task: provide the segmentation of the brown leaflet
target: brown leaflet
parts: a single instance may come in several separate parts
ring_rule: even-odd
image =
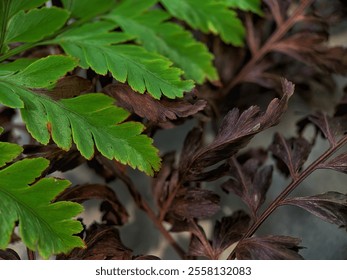
[[[226,44],[221,40],[217,37],[214,37],[213,52],[215,56],[215,65],[220,77],[222,84],[228,83],[233,76],[237,73],[242,66],[246,57],[247,53],[245,48],[234,47]],[[198,92],[204,95],[207,91],[204,87]],[[216,92],[210,93],[210,98],[216,98]]]
[[[262,87],[273,88],[277,90],[277,83],[279,75],[289,77],[296,84],[303,80],[305,85],[312,83],[311,79],[312,73],[301,71],[292,72],[288,71],[292,66],[304,67],[303,62],[311,66],[306,68],[318,70],[322,69],[326,70],[323,79],[331,82],[331,73],[346,73],[347,65],[346,50],[341,47],[329,47],[326,43],[329,37],[332,22],[330,17],[335,15],[344,9],[334,7],[332,10],[329,1],[329,9],[320,3],[324,1],[305,0],[295,4],[291,1],[264,0],[265,21],[259,21],[258,17],[253,17],[253,19],[246,18],[247,35],[250,39],[246,38],[252,55],[249,61],[239,66],[238,71],[233,75],[229,75],[233,78],[227,82],[223,91],[225,95],[230,94],[234,98],[240,94],[245,95],[249,93],[241,88],[231,91],[236,85],[246,82],[250,82],[258,84]],[[318,76],[323,76],[321,70],[315,75]],[[264,66],[268,59],[270,62],[269,66]],[[308,90],[304,88],[303,94],[307,94]],[[279,51],[286,55],[278,56]],[[272,17],[276,24],[273,24],[270,19]],[[259,47],[257,43],[259,41],[263,43]],[[318,79],[316,84],[320,84]]]
[[[276,133],[273,142],[269,148],[273,155],[279,162],[278,166],[280,170],[286,175],[290,174],[292,178],[296,178],[299,172],[303,165],[306,161],[311,151],[312,145],[305,139],[301,137],[295,138],[286,139],[278,133]],[[285,165],[284,167],[283,162]]]
[[[110,84],[103,89],[103,92],[115,98],[118,106],[122,107],[129,111],[134,113],[141,117],[145,118],[156,123],[161,123],[170,120],[175,120],[178,118],[184,118],[193,115],[202,110],[206,107],[207,103],[203,100],[170,100],[164,99],[160,100],[156,100],[148,94],[140,94],[132,90],[128,85],[119,83],[115,84]]]
[[[207,182],[214,181],[229,174],[229,170],[230,168],[228,163],[226,162],[224,162],[224,163],[213,169],[209,171],[185,175],[185,180],[189,180],[192,182]]]
[[[322,134],[329,142],[331,146],[335,145],[337,141],[337,136],[341,134],[342,130],[342,125],[343,118],[332,118],[328,116],[328,115],[324,113],[318,112],[317,114],[311,115],[297,123],[298,129],[299,127],[299,132],[301,133],[309,123],[312,123]]]
[[[295,85],[291,82],[287,80],[283,77],[281,80],[282,87],[282,91],[283,95],[281,99],[276,98],[271,101],[268,106],[266,112],[262,115],[261,119],[261,123],[262,129],[266,129],[273,126],[278,124],[280,120],[280,119],[284,113],[286,111],[289,99],[293,94],[294,93]]]
[[[319,168],[324,169],[330,169],[345,173],[347,173],[347,154],[345,153],[344,153],[337,156],[333,159],[327,162],[320,165],[319,164]]]
[[[162,166],[160,170],[152,182],[152,192],[154,196],[156,202],[159,208],[161,208],[168,198],[170,194],[176,186],[178,182],[178,175],[176,170],[174,166],[175,164],[175,153],[171,152],[164,155],[162,159]]]
[[[45,146],[39,145],[24,145],[24,149],[23,153],[31,157],[43,157],[49,160],[50,164],[48,168],[44,171],[44,174],[49,174],[58,171],[65,172],[73,169],[82,164],[86,162],[85,158],[82,157],[79,152],[75,147],[72,148],[68,151],[64,151],[62,150],[54,144]]]
[[[121,241],[118,229],[104,225],[94,224],[87,231],[87,236],[85,240],[87,245],[87,249],[75,249],[68,255],[60,255],[58,259],[80,259],[79,256],[82,256],[82,260],[161,260],[157,257],[152,255],[140,255],[132,256],[132,250],[126,247]]]
[[[180,178],[183,178],[189,166],[189,161],[192,156],[200,149],[202,145],[203,133],[202,129],[198,127],[196,127],[191,130],[186,137],[183,146],[180,156],[179,166],[179,170]]]
[[[248,214],[241,210],[239,210],[230,216],[226,216],[221,219],[216,221],[213,234],[212,247],[218,257],[225,250],[234,243],[240,240],[248,228],[249,224],[251,220]]]
[[[193,257],[201,256],[206,257],[209,259],[217,259],[218,256],[215,254],[213,248],[212,250],[211,242],[207,237],[205,232],[204,229],[193,220],[189,221],[190,232],[192,233],[189,246],[188,253],[189,256],[195,256]]]
[[[128,260],[132,259],[132,250],[126,247],[122,242],[120,238],[119,231],[115,227],[104,225],[97,224],[93,224],[86,232],[85,242],[87,247],[86,249],[79,249],[81,248],[73,249],[70,254],[64,255],[58,255],[57,258],[59,260],[123,260]]]
[[[52,90],[46,91],[44,93],[52,98],[52,99],[57,100],[67,98],[72,98],[80,95],[86,93],[93,91],[93,87],[92,82],[88,80],[78,76],[66,76],[59,80],[56,84]]]
[[[188,188],[183,188],[179,189],[174,200],[169,210],[170,214],[179,219],[207,218],[213,215],[220,210],[220,198],[218,195],[211,191],[193,187]]]
[[[189,164],[189,168],[187,171],[194,173],[200,173],[204,168],[215,164],[226,159],[237,152],[240,149],[246,145],[252,137],[254,133],[252,130],[259,130],[260,124],[259,122],[254,122],[254,120],[258,120],[257,116],[260,108],[253,106],[241,114],[237,108],[229,112],[224,119],[217,135],[214,141],[210,144],[198,150],[191,158]]]
[[[344,18],[347,12],[346,6],[345,4],[345,0],[331,0],[329,1],[316,1],[314,7],[313,5],[314,13],[317,15],[325,21],[330,24],[336,24],[341,22]]]
[[[291,3],[291,1],[285,0],[280,1],[274,0],[264,0],[264,3],[268,6],[275,21],[277,25],[282,25],[283,23],[287,18],[287,12],[289,7]]]
[[[281,91],[281,76],[275,73],[271,73],[270,70],[274,65],[276,63],[272,60],[268,59],[263,59],[263,60],[253,67],[251,71],[246,75],[244,76],[243,81],[243,82],[254,83],[259,85],[265,88],[274,89],[277,91]]]
[[[242,165],[234,158],[229,159],[230,170],[229,174],[233,177],[227,181],[221,186],[223,190],[228,192],[232,192],[238,196],[247,204],[251,211],[253,217],[257,217],[257,211],[261,205],[265,202],[266,193],[271,184],[272,180],[272,173],[273,169],[272,166],[266,166],[261,169],[261,162],[254,158],[249,159]]]
[[[58,196],[56,200],[61,201],[66,201],[66,200],[75,202],[82,203],[87,200],[96,199],[100,199],[108,203],[102,205],[101,210],[104,210],[106,212],[103,218],[109,223],[116,225],[122,225],[128,221],[128,214],[125,208],[118,199],[115,192],[112,189],[105,185],[95,184],[86,184],[84,185],[79,185],[66,189],[63,193]]]
[[[190,241],[188,252],[187,254],[190,256],[201,257],[199,256],[208,257],[209,255],[209,253],[207,249],[197,236],[193,234]]]
[[[302,248],[299,245],[301,240],[296,238],[285,236],[267,236],[265,237],[253,237],[245,239],[239,242],[235,250],[236,258],[240,260],[298,260],[304,258],[297,251]]]
[[[253,106],[241,113],[236,109],[231,110],[225,117],[213,142],[212,143],[197,150],[191,157],[187,166],[187,180],[194,180],[196,174],[200,174],[202,170],[209,166],[211,166],[229,158],[242,148],[258,133],[278,123],[282,115],[286,110],[288,101],[294,91],[294,85],[290,82],[286,80],[282,80],[283,96],[281,99],[273,99],[268,106],[266,112],[260,113],[259,107]]]
[[[165,222],[166,221],[171,224],[170,232],[188,232],[192,231],[191,225],[187,219],[180,219],[176,217],[175,217],[169,213],[168,214],[165,218]]]
[[[261,148],[251,148],[246,151],[243,153],[237,156],[237,159],[240,164],[243,164],[250,159],[255,159],[260,163],[258,164],[263,165],[268,158],[268,152],[264,149],[260,147]]]
[[[315,67],[311,67],[307,65],[300,63],[296,63],[294,62],[281,67],[280,65],[276,71],[282,71],[285,66],[285,73],[281,75],[288,77],[292,77],[293,81],[296,86],[297,92],[309,103],[317,99],[317,95],[322,95],[319,93],[323,93],[330,101],[330,93],[335,92],[336,88],[336,83],[332,75],[328,75],[322,71]],[[288,59],[292,61],[292,59]]]
[[[253,24],[252,17],[253,15],[249,13],[248,12],[245,16],[245,24],[247,32],[246,35],[247,44],[253,56],[259,50],[261,42],[261,37],[260,39],[259,33],[256,32],[254,22]]]
[[[269,51],[281,52],[299,61],[310,65],[314,65],[328,72],[344,74],[346,73],[347,58],[345,49],[342,47],[329,47],[325,44],[329,38],[329,23],[327,18],[319,16],[319,13],[322,12],[322,8],[315,7],[312,12],[306,12],[304,9],[298,13],[293,15],[293,23],[300,23],[296,27],[296,33],[286,38],[280,38],[271,43],[268,47]],[[285,28],[284,20],[286,19],[285,15],[290,6],[290,1],[282,1],[266,0],[265,2],[270,8],[273,16],[279,28]],[[310,3],[314,1],[306,1]]]
[[[4,250],[0,250],[0,260],[20,260],[20,258],[16,251],[13,250],[8,248],[9,249]]]
[[[344,75],[347,71],[347,60],[346,49],[343,47],[328,47],[321,44],[326,41],[326,35],[321,36],[319,33],[303,32],[295,34],[272,45],[272,51],[280,52],[292,57],[297,60],[310,65],[314,65],[329,73],[336,73]]]
[[[326,193],[312,196],[304,197],[300,197],[288,198],[280,204],[287,205],[293,205],[302,208],[325,221],[335,224],[342,227],[347,227],[347,195],[336,192],[331,191]]]

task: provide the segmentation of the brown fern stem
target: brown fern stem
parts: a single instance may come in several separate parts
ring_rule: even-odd
[[[301,182],[302,182],[311,174],[317,169],[319,168],[321,164],[325,162],[330,156],[347,143],[347,136],[342,137],[336,144],[332,146],[316,160],[310,165],[286,187],[259,217],[247,231],[239,241],[240,242],[245,239],[251,237],[266,219],[278,208],[291,192],[297,188]],[[234,259],[236,254],[237,246],[236,246],[227,259]]]
[[[295,10],[289,18],[280,26],[276,30],[261,48],[256,52],[254,54],[251,59],[232,80],[223,89],[223,95],[227,94],[237,85],[242,82],[245,78],[253,69],[258,62],[267,54],[271,51],[273,44],[281,39],[293,26],[297,22],[298,18],[302,15],[306,8],[310,6],[315,0],[303,0],[299,6]]]

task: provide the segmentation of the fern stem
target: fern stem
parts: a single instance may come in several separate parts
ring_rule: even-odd
[[[35,252],[33,251],[28,248],[27,247],[27,252],[28,260],[35,260],[36,259]]]
[[[319,168],[321,164],[327,160],[330,156],[347,143],[347,136],[342,137],[336,144],[332,146],[316,160],[312,163],[296,178],[284,189],[259,217],[247,231],[239,241],[239,242],[247,238],[251,237],[266,219],[280,206],[282,206],[282,203],[292,191],[296,189],[299,185],[304,180],[317,169]],[[228,258],[229,260],[235,258],[235,253],[237,245],[230,254]]]
[[[159,215],[159,220],[162,221],[164,220],[165,216],[169,210],[175,198],[177,193],[181,186],[180,182],[177,182],[177,183],[172,190],[169,195],[168,199],[166,199],[163,205],[160,210]]]
[[[9,0],[4,0],[6,1],[3,1],[4,8],[3,12],[3,16],[1,20],[0,37],[0,54],[2,54],[3,46],[5,40],[6,34],[7,24],[9,12],[10,4]]]
[[[54,40],[56,37],[66,31],[79,26],[91,19],[92,18],[83,18],[82,20],[76,21],[69,25],[68,25],[61,29],[56,32],[52,35],[39,42],[31,43],[25,43],[22,45],[11,50],[0,56],[0,62],[1,62],[13,56],[37,46],[41,46],[46,45],[53,44],[57,43]],[[0,50],[1,52],[1,47]]]
[[[1,62],[13,56],[30,49],[40,44],[38,43],[26,43],[9,51],[1,56],[0,57],[0,62]]]
[[[175,241],[171,235],[165,228],[162,223],[148,204],[143,198],[139,191],[136,188],[134,184],[130,178],[125,174],[118,171],[113,164],[110,166],[118,178],[124,183],[138,208],[144,211],[156,226],[161,233],[167,240],[176,252],[182,259],[186,259],[186,253],[179,244]]]
[[[272,44],[273,44],[282,38],[296,22],[305,9],[311,5],[315,0],[303,0],[299,6],[295,10],[289,18],[279,27],[276,30],[261,48],[255,53],[251,59],[233,79],[224,87],[223,92],[224,95],[228,93],[237,85],[242,82],[242,81],[247,74],[253,70],[258,61],[262,59],[265,55],[271,51]]]
[[[214,252],[212,247],[209,241],[204,233],[198,225],[193,219],[190,219],[189,221],[192,225],[194,229],[193,233],[200,241],[203,245],[205,250],[207,250],[208,257],[213,260],[219,259],[218,258]]]

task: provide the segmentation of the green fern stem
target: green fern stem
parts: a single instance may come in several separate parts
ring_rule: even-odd
[[[9,58],[20,53],[30,49],[36,46],[40,45],[44,45],[46,43],[42,42],[44,43],[26,43],[20,46],[15,48],[0,56],[0,62],[4,61]]]
[[[9,13],[10,1],[8,0],[4,0],[3,3],[4,7],[1,8],[5,9],[3,11],[3,16],[1,20],[0,41],[0,54],[2,54],[3,50],[3,45],[5,40],[7,25],[8,17]]]
[[[0,56],[0,62],[4,61],[15,55],[19,54],[25,51],[35,47],[38,46],[49,45],[54,38],[55,38],[62,33],[70,29],[75,28],[87,22],[92,19],[89,16],[88,18],[84,18],[80,20],[76,21],[69,25],[68,25],[54,33],[54,34],[48,37],[41,41],[32,43],[25,43],[11,50]],[[0,55],[1,53],[1,47],[0,49]]]

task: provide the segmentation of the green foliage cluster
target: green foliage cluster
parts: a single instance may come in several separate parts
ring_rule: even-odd
[[[37,89],[51,89],[59,79],[77,67],[91,69],[101,75],[111,74],[116,81],[128,83],[132,89],[140,93],[146,92],[158,100],[163,95],[169,98],[181,97],[197,84],[218,80],[218,74],[213,65],[213,56],[205,45],[194,38],[193,33],[171,19],[179,19],[192,29],[220,36],[225,43],[239,46],[243,44],[245,30],[234,9],[240,9],[260,13],[259,0],[232,1],[228,0],[125,0],[121,1],[107,0],[62,0],[63,8],[45,6],[43,0],[0,0],[0,103],[5,106],[19,109],[28,131],[39,142],[46,145],[51,139],[62,149],[69,150],[73,143],[85,158],[92,159],[95,148],[104,156],[145,172],[151,175],[160,168],[160,160],[157,149],[152,146],[152,139],[142,133],[144,126],[139,123],[125,121],[130,113],[115,106],[112,98],[100,93],[87,94],[73,98],[59,100],[41,93]],[[69,182],[50,178],[37,180],[49,163],[44,159],[23,159],[11,164],[14,159],[21,154],[22,148],[12,143],[0,143],[0,248],[5,248],[9,242],[16,221],[19,221],[19,233],[27,247],[38,252],[46,258],[53,254],[67,252],[75,247],[84,247],[82,240],[73,235],[81,231],[81,224],[70,219],[82,211],[81,205],[68,202],[50,203],[61,191],[68,187]],[[59,45],[66,55],[51,55],[40,59],[24,58],[15,60],[15,56],[35,47],[48,45]]]

